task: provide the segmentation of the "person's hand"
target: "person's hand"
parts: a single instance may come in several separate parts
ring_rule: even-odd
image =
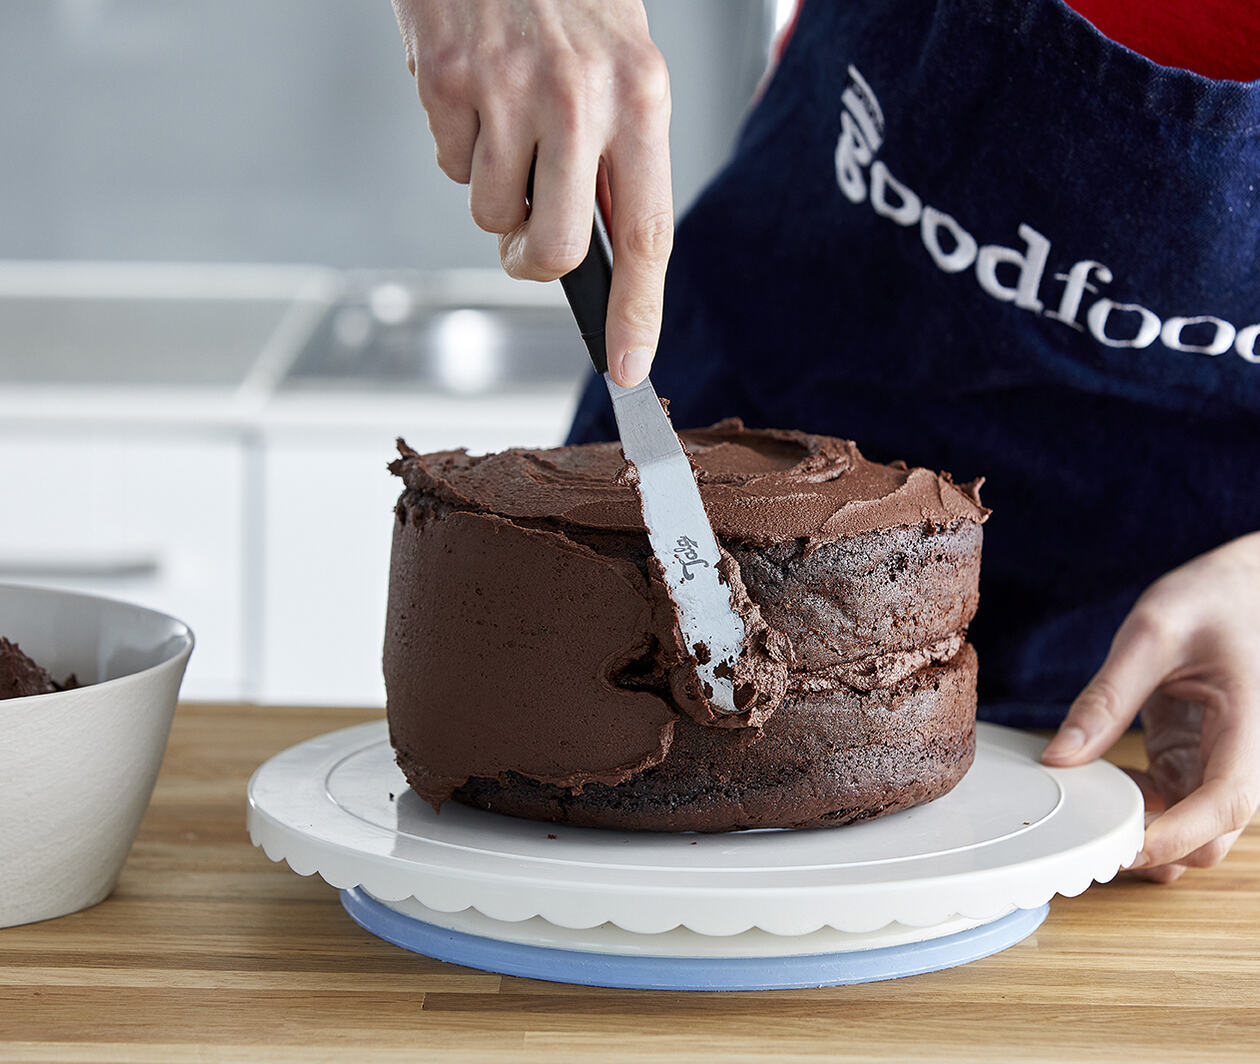
[[[646,377],[659,337],[664,276],[674,234],[668,139],[670,100],[666,65],[651,40],[641,0],[393,0],[421,101],[427,112],[440,168],[455,181],[469,185],[470,214],[481,228],[499,235],[500,256],[507,273],[520,278],[551,281],[575,268],[587,254],[598,185],[613,250],[614,266],[606,335],[611,375],[625,387]],[[524,201],[527,178],[535,154],[537,163],[532,213]]]
[[[1146,797],[1148,825],[1143,849],[1132,866],[1144,878],[1170,883],[1188,868],[1219,864],[1255,812],[1260,801],[1260,537],[1259,533],[1237,539],[1170,572],[1148,588],[1119,628],[1102,667],[1073,704],[1061,728],[1043,754],[1043,762],[1058,766],[1076,765],[1102,755],[1141,712],[1149,763],[1147,771],[1130,771]]]

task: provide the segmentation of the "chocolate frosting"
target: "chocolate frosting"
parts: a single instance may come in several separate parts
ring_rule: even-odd
[[[892,528],[919,525],[945,528],[959,521],[983,522],[990,512],[979,503],[980,480],[956,486],[949,476],[897,463],[886,465],[867,461],[851,441],[793,431],[748,429],[737,419],[728,419],[709,428],[680,433],[696,470],[704,503],[717,537],[734,543],[765,544],[800,538],[817,544]],[[515,449],[484,456],[470,456],[461,450],[419,455],[401,445],[403,458],[390,465],[410,489],[435,495],[455,507],[486,511],[510,517],[599,530],[642,531],[644,527],[633,476],[617,443],[544,450]]]
[[[72,676],[63,684],[58,684],[47,671],[22,652],[18,644],[0,636],[0,700],[50,693],[78,686],[76,678]]]
[[[421,741],[408,744],[427,771],[419,793],[436,806],[471,775],[496,775],[508,765],[527,775],[567,787],[592,782],[616,783],[665,757],[676,715],[660,697],[634,688],[635,676],[623,674],[652,651],[653,627],[647,582],[634,563],[602,557],[553,533],[522,528],[494,515],[458,511],[436,520],[420,511],[395,528],[393,571],[410,574],[405,588],[392,581],[384,661],[391,703],[424,706]],[[397,745],[400,722],[390,717]]]

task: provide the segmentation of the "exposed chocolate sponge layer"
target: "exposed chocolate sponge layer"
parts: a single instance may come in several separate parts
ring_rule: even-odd
[[[759,547],[731,546],[743,583],[767,624],[790,639],[800,669],[866,661],[897,652],[912,652],[965,631],[977,608],[983,530],[978,523],[963,519],[944,531],[931,524],[900,527],[820,544],[796,540]]]
[[[72,675],[62,684],[58,684],[47,671],[22,652],[18,644],[0,636],[0,700],[50,693],[77,687],[77,679]]]
[[[748,634],[736,672],[737,715],[719,716],[703,698],[642,523],[639,500],[619,447],[601,444],[473,457],[459,451],[420,455],[403,445],[391,468],[407,485],[396,509],[384,662],[391,737],[411,785],[436,807],[451,797],[483,804],[488,793],[510,793],[520,816],[559,816],[556,794],[566,794],[572,822],[666,830],[722,830],[742,826],[801,826],[877,815],[945,792],[965,769],[974,717],[974,659],[964,633],[976,607],[983,509],[973,485],[960,489],[943,474],[867,462],[850,442],[791,432],[755,431],[729,421],[683,436],[723,553],[721,567]],[[637,801],[597,808],[585,799],[601,790]],[[867,770],[858,772],[859,747],[895,747],[899,761],[872,750]],[[814,774],[782,768],[791,759],[818,764]],[[886,720],[880,739],[870,730],[878,708]],[[909,764],[922,767],[922,779],[907,783]],[[699,787],[710,797],[680,801]],[[843,761],[819,751],[850,750]],[[663,814],[683,804],[687,815]]]

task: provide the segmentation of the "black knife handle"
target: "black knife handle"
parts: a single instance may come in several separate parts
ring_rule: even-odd
[[[608,372],[608,364],[605,331],[612,274],[612,265],[610,244],[599,210],[595,208],[589,250],[582,262],[570,272],[561,277],[560,281],[595,369],[602,374]],[[527,201],[532,207],[534,168],[532,163],[529,175],[526,194]]]

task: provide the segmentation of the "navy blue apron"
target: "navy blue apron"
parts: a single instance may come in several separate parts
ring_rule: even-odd
[[[738,415],[751,425],[794,428],[855,438],[867,456],[988,478],[981,495],[994,511],[985,531],[980,610],[971,630],[980,655],[981,717],[1025,726],[1052,726],[1100,664],[1118,624],[1150,581],[1206,550],[1260,527],[1260,83],[1217,82],[1152,63],[1102,36],[1059,0],[807,0],[779,67],[739,138],[734,156],[680,224],[668,279],[664,331],[652,378],[680,428]],[[602,382],[592,381],[571,429],[571,443],[616,437]]]

